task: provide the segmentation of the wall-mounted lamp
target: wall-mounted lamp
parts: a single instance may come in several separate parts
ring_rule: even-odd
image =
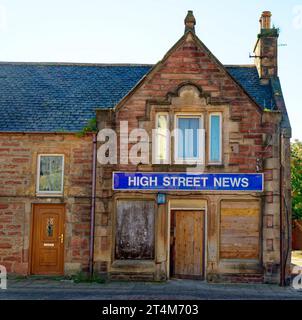
[[[157,204],[165,204],[166,202],[166,194],[160,193],[158,193],[157,196]]]

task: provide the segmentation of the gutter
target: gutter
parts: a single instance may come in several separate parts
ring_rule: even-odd
[[[89,274],[91,278],[93,276],[94,258],[94,246],[95,224],[95,209],[96,187],[96,165],[97,143],[97,136],[94,132],[92,141],[93,143],[93,147],[92,178],[92,186],[91,205],[91,209],[90,216],[91,220],[90,225],[90,235],[89,254]]]

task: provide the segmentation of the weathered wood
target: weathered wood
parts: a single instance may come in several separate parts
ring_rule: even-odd
[[[175,232],[171,237],[172,241],[171,245],[172,247],[171,251],[172,255],[171,264],[173,265],[171,269],[174,276],[182,278],[201,278],[203,275],[203,256],[204,240],[204,212],[200,211],[182,211],[178,210],[176,211],[172,211],[171,216],[171,233]]]
[[[220,236],[220,258],[229,259],[259,259],[259,216],[260,210],[258,201],[247,201],[243,202],[235,201],[222,201],[221,206],[221,214],[220,227],[221,231]]]
[[[117,203],[116,232],[116,237],[115,254],[117,259],[154,259],[154,214],[155,210],[153,201],[118,200]]]

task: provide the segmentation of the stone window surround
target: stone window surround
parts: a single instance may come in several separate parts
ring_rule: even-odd
[[[138,118],[140,128],[144,128],[151,133],[151,129],[156,129],[157,114],[168,114],[169,130],[172,131],[175,126],[175,114],[180,113],[197,113],[202,114],[205,133],[205,154],[203,166],[209,168],[225,168],[225,157],[224,152],[226,151],[225,140],[228,139],[228,132],[225,132],[225,121],[232,121],[228,119],[230,106],[228,101],[217,101],[201,88],[193,83],[186,82],[179,85],[177,89],[173,92],[169,92],[163,100],[163,98],[146,100],[146,107],[144,116]],[[217,163],[210,162],[209,155],[209,119],[211,113],[220,114],[221,116],[221,162]],[[190,166],[190,163],[181,164],[177,164],[172,157],[174,154],[174,141],[173,137],[170,141],[170,156],[169,163],[165,163],[157,164],[153,161],[153,166],[181,167]]]
[[[223,153],[224,147],[223,143],[224,129],[224,115],[223,108],[220,107],[216,108],[210,108],[208,111],[204,108],[187,107],[188,110],[184,111],[183,112],[184,108],[179,109],[172,106],[170,108],[159,106],[153,106],[151,112],[154,112],[155,116],[152,124],[152,128],[156,129],[156,120],[158,114],[164,114],[168,115],[168,122],[169,130],[172,131],[175,129],[176,123],[176,117],[179,115],[188,115],[186,116],[194,115],[192,116],[200,115],[202,119],[203,128],[205,129],[204,146],[204,155],[202,165],[205,165],[207,167],[224,167],[224,158]],[[210,162],[210,132],[209,134],[210,127],[210,117],[212,114],[216,115],[220,115],[221,119],[221,133],[220,141],[221,143],[220,150],[221,162]],[[168,160],[161,163],[161,164],[156,163],[153,165],[177,165],[175,166],[184,165],[190,165],[190,162],[187,162],[181,165],[175,158],[175,138],[171,136],[168,144],[170,151],[168,156]]]
[[[36,196],[41,197],[59,197],[63,196],[64,190],[64,168],[65,158],[64,154],[60,154],[50,153],[52,154],[46,153],[39,153],[37,156],[37,166],[36,185]],[[41,191],[39,190],[40,172],[40,167],[41,157],[45,157],[43,156],[58,156],[62,157],[62,170],[61,185],[61,189],[58,193],[58,191]]]

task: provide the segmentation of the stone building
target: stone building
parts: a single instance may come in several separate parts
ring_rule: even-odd
[[[223,65],[195,34],[195,19],[191,10],[186,17],[184,34],[156,65],[129,65],[33,63],[0,63],[0,264],[5,266],[10,273],[25,274],[73,274],[82,270],[103,274],[112,279],[131,279],[162,280],[174,277],[218,281],[287,283],[289,278],[291,202],[289,153],[291,130],[278,76],[277,50],[278,46],[278,30],[271,27],[271,13],[266,11],[260,17],[260,29],[254,51],[255,63],[250,65]],[[110,148],[110,132],[117,146],[117,150]],[[106,161],[112,156],[115,162]]]

